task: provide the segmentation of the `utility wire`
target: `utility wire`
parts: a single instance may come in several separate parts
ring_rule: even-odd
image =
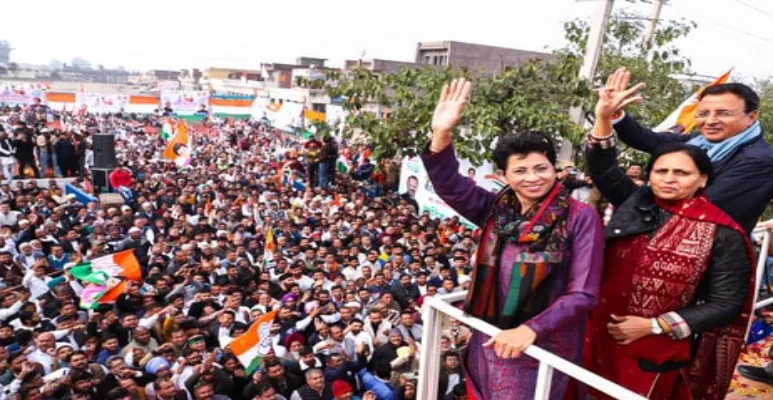
[[[746,7],[750,9],[760,13],[764,15],[769,16],[773,15],[773,13],[759,8],[755,6],[749,4],[742,0],[733,0],[733,1]]]

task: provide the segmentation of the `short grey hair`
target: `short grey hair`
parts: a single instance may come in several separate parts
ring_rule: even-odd
[[[310,368],[305,372],[305,376],[306,380],[307,380],[311,379],[314,375],[318,374],[320,375],[324,375],[324,374],[321,369],[317,368]]]

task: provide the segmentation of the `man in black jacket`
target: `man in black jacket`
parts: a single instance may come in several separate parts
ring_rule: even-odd
[[[696,126],[699,132],[689,135],[682,135],[683,127],[676,126],[673,133],[656,133],[642,126],[631,117],[621,113],[626,105],[642,99],[635,94],[645,86],[641,83],[629,89],[630,74],[625,68],[621,68],[608,78],[606,87],[600,91],[600,98],[596,108],[596,122],[591,140],[603,140],[616,131],[620,140],[639,150],[651,153],[662,144],[679,140],[705,149],[711,159],[715,174],[713,182],[704,190],[709,199],[739,223],[746,232],[751,232],[773,195],[773,149],[765,140],[757,119],[760,101],[759,96],[748,86],[737,83],[722,84],[710,86],[700,93],[697,111]],[[749,379],[773,384],[773,363],[764,368],[743,365],[738,367],[739,373]]]
[[[290,400],[333,400],[332,391],[330,385],[326,384],[324,375],[321,369],[313,368],[306,371],[306,384],[297,390],[290,396]]]
[[[27,134],[26,131],[20,130],[16,133],[16,140],[12,141],[15,148],[15,154],[19,167],[19,176],[25,176],[24,169],[29,166],[34,172],[34,178],[40,178],[39,170],[36,163],[34,154],[35,144],[30,135]]]
[[[624,106],[642,99],[635,94],[645,86],[641,83],[629,89],[630,73],[622,67],[609,78],[606,86],[601,92],[596,108],[596,126],[604,129],[596,129],[593,135],[601,138],[608,137],[614,129],[621,141],[638,150],[651,153],[662,144],[678,141],[699,146],[709,153],[715,173],[714,181],[704,190],[710,200],[728,214],[748,232],[752,231],[758,219],[773,196],[773,149],[765,140],[757,120],[760,101],[759,96],[748,86],[738,83],[714,85],[703,90],[699,97],[696,122],[698,132],[688,135],[669,133],[656,133],[642,126],[631,117],[622,113]]]
[[[277,393],[288,399],[294,391],[303,386],[303,382],[297,377],[287,373],[283,364],[278,359],[274,358],[272,359],[264,360],[264,367],[266,370],[266,377],[263,378],[273,386]]]

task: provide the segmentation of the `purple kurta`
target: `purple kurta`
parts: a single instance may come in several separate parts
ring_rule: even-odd
[[[602,273],[604,246],[601,221],[595,210],[585,204],[571,201],[568,222],[571,248],[563,254],[561,262],[552,266],[556,278],[550,280],[552,297],[550,304],[543,312],[524,323],[537,333],[535,345],[575,363],[580,363],[587,315],[596,302]],[[496,356],[492,348],[481,347],[490,337],[476,331],[469,346],[466,362],[468,377],[471,381],[475,399],[533,399],[539,361],[527,356],[516,359],[502,359]],[[472,181],[458,173],[459,167],[452,145],[444,150],[436,154],[425,153],[422,157],[427,172],[436,192],[446,203],[460,214],[478,226],[483,227],[497,195],[477,186]],[[502,308],[516,256],[526,247],[508,242],[501,252],[499,269],[498,308]],[[562,399],[569,377],[557,371],[553,376],[550,398]]]

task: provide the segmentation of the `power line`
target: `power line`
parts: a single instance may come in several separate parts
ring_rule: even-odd
[[[765,37],[743,30],[723,23],[712,19],[712,23],[713,23],[726,29],[752,37],[769,43],[773,43],[773,39]]]
[[[742,0],[732,0],[735,2],[755,11],[767,16],[770,16],[772,13],[768,11],[759,8],[755,6],[751,5],[747,3]]]

